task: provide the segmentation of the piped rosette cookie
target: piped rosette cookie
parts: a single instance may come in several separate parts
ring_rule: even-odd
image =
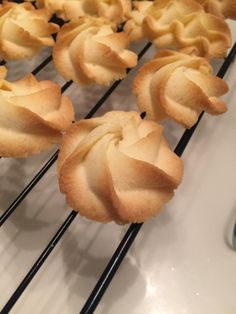
[[[73,21],[77,20],[80,16],[90,16],[103,17],[108,19],[116,23],[120,23],[126,20],[126,16],[131,10],[131,0],[113,0],[109,1],[105,0],[37,0],[36,3],[37,7],[41,8],[45,8],[52,14],[56,14],[65,20],[69,20]]]
[[[73,107],[68,97],[61,95],[60,86],[50,81],[38,81],[31,73],[20,80],[13,82],[8,82],[5,78],[7,72],[5,67],[0,67],[0,156],[5,157],[25,157],[29,155],[35,154],[52,147],[52,145],[60,143],[62,137],[62,133],[69,127],[74,119],[74,112]]]
[[[136,9],[131,12],[130,19],[125,26],[125,32],[129,35],[131,40],[146,37],[153,42],[157,47],[162,48],[174,47],[188,54],[192,54],[204,57],[210,59],[223,57],[226,53],[231,44],[231,40],[230,29],[223,19],[214,15],[206,13],[200,4],[192,0],[169,0],[157,1],[145,1],[135,2]]]
[[[126,49],[129,44],[128,36],[123,32],[117,33],[115,24],[103,18],[85,17],[81,17],[78,21],[65,24],[58,33],[57,40],[53,50],[53,59],[56,68],[63,77],[67,80],[72,80],[77,83],[83,85],[87,85],[95,83],[103,85],[109,85],[113,80],[122,79],[126,76],[127,68],[133,68],[137,63],[137,55],[133,52]]]
[[[93,220],[104,222],[114,221],[119,223],[138,222],[143,222],[158,213],[165,203],[173,197],[174,191],[181,182],[183,171],[183,165],[181,160],[170,148],[162,134],[162,127],[151,121],[142,120],[138,113],[113,111],[108,113],[101,117],[87,120],[82,120],[72,125],[67,131],[63,139],[59,155],[58,166],[59,183],[61,192],[65,193],[68,204],[81,215]]]
[[[32,4],[28,3],[17,4],[4,1],[4,2],[0,7],[0,57],[6,60],[14,60],[31,58],[35,55],[45,46],[53,46],[54,42],[52,34],[57,32],[59,27],[53,23],[49,23],[50,15],[46,10],[36,10]]]
[[[136,96],[138,105],[141,111],[145,111],[150,119],[160,121],[168,118],[172,119],[186,127],[189,128],[196,123],[201,111],[205,111],[213,115],[224,113],[227,109],[223,101],[217,97],[225,94],[228,90],[228,86],[223,80],[213,75],[212,68],[206,59],[199,57],[186,55],[186,54],[169,50],[164,50],[157,53],[156,57],[141,68],[134,80],[133,85],[133,92]]]

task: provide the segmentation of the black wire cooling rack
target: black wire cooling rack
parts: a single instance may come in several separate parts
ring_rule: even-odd
[[[136,224],[131,224],[100,277],[80,312],[80,314],[86,314],[93,313],[108,287],[136,237],[142,227],[143,223],[134,223]],[[73,221],[74,221],[78,214],[79,213],[72,210],[66,219],[59,228],[48,244],[21,282],[2,309],[0,313],[5,314],[9,313],[21,296],[36,274],[40,269]],[[11,204],[3,213],[0,218],[0,228],[7,222],[9,217],[14,214],[15,211],[22,202],[55,162],[57,159],[59,150],[57,150],[28,184],[21,192]],[[185,131],[181,137],[174,151],[177,155],[181,157],[201,119],[205,112],[202,112],[197,122],[192,128]],[[91,118],[104,103],[118,86],[122,82],[119,80],[114,82],[111,86],[100,99],[87,114],[85,117],[87,119]],[[217,74],[218,77],[223,78],[230,66],[236,54],[236,44],[235,42],[228,55],[225,59],[220,69]],[[38,65],[32,72],[34,75],[38,73],[48,64],[52,61],[52,56],[49,56]],[[153,44],[147,43],[138,55],[138,59],[140,60],[150,47]],[[61,86],[62,93],[66,91],[67,88],[74,82],[70,81]],[[61,19],[53,19],[59,24],[61,24]],[[5,64],[5,61],[1,61],[1,65]]]

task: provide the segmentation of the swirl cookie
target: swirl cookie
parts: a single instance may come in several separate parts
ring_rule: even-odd
[[[56,68],[66,80],[72,80],[77,83],[83,85],[87,85],[95,83],[103,85],[108,85],[114,80],[125,78],[127,68],[133,68],[137,63],[137,55],[133,52],[126,49],[129,43],[127,36],[123,32],[115,33],[115,25],[103,18],[83,17],[77,21],[69,23],[63,26],[58,33],[57,40],[53,50],[53,59]]]
[[[50,17],[46,10],[37,10],[29,3],[23,3],[21,4],[4,2],[4,4],[0,6],[0,58],[7,60],[12,60],[32,58],[36,54],[45,46],[53,46],[54,41],[51,35],[58,31],[58,25],[48,22]]]
[[[148,15],[153,6],[153,2],[151,1],[133,1],[133,5],[134,9],[129,13],[128,14],[128,20],[125,25],[124,28],[125,33],[129,36],[130,41],[135,41],[143,39],[145,36],[143,29],[143,22],[144,18]]]
[[[102,222],[115,221],[119,223],[142,222],[159,212],[163,205],[173,197],[174,191],[180,183],[183,171],[182,160],[172,152],[162,134],[162,127],[151,121],[142,120],[137,112],[126,112],[112,111],[101,117],[87,120],[82,120],[71,126],[64,137],[59,155],[58,163],[59,183],[61,191],[66,194],[68,204],[82,215],[90,219]]]
[[[181,50],[186,53],[205,57],[210,59],[214,57],[219,58],[225,55],[231,44],[231,40],[230,29],[223,19],[211,14],[206,13],[200,4],[190,0],[165,0],[161,1],[156,1],[152,2],[148,1],[140,2],[136,3],[136,9],[131,14],[131,20],[126,23],[125,32],[129,35],[131,40],[146,37],[159,47],[174,47]]]
[[[36,2],[37,6],[41,8],[44,7],[48,9],[51,14],[56,13],[57,15],[65,20],[69,20],[73,21],[77,20],[80,16],[91,16],[104,17],[116,23],[120,23],[126,20],[127,13],[131,11],[131,0],[114,0],[110,1],[104,0],[38,0]]]
[[[150,119],[158,121],[168,118],[170,118],[189,128],[195,124],[200,114],[203,110],[211,114],[216,115],[224,113],[227,109],[223,101],[217,98],[228,91],[227,83],[212,74],[212,69],[209,63],[203,58],[190,56],[179,52],[164,50],[157,54],[156,58],[144,65],[140,70],[133,83],[133,92],[137,97],[137,102],[141,111],[145,111]]]
[[[62,131],[69,127],[74,119],[74,113],[72,105],[69,98],[61,95],[60,87],[56,84],[50,81],[37,81],[35,77],[30,74],[18,81],[10,82],[5,80],[6,72],[6,67],[0,67],[0,156],[5,157],[23,157],[40,152],[51,147],[52,145],[60,142],[62,137]]]

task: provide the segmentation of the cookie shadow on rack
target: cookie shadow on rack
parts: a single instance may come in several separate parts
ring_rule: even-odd
[[[62,239],[61,245],[61,249],[65,267],[65,280],[69,288],[67,303],[71,309],[72,312],[76,305],[76,308],[81,307],[88,297],[94,287],[95,284],[105,268],[117,244],[111,246],[115,246],[109,250],[103,250],[96,249],[96,244],[100,244],[101,238],[105,239],[101,234],[107,226],[105,225],[98,225],[95,232],[91,238],[82,232],[80,236],[73,233],[69,230],[65,238]],[[139,290],[140,296],[136,294],[135,298],[140,297],[145,293],[145,282],[141,275],[137,266],[131,262],[131,259],[127,257],[125,259],[112,282],[110,289],[108,288],[104,298],[99,306],[102,308],[102,313],[111,313],[112,307],[115,306],[115,300],[119,300],[132,290],[132,287],[137,278],[142,281],[142,289]],[[110,246],[111,239],[107,236],[106,239],[107,243],[102,242],[104,248]],[[75,296],[78,296],[82,300],[80,305],[74,303]],[[82,249],[83,243],[83,237],[86,238],[86,244]],[[125,233],[123,227],[121,227],[121,234]],[[75,276],[77,280],[70,280]],[[90,224],[96,224],[93,222],[87,222]]]
[[[53,192],[52,188],[48,191],[43,187],[38,186],[33,189],[28,197],[20,204],[18,206],[3,225],[1,230],[11,241],[14,246],[20,250],[24,249],[29,250],[33,250],[38,247],[41,247],[41,237],[37,237],[37,233],[46,228],[51,226],[57,219],[53,214],[49,217],[43,212],[51,202]],[[2,182],[0,191],[1,197],[1,205],[0,216],[6,210],[15,199],[18,194],[24,189],[29,179],[29,176],[26,170],[29,162],[27,159],[12,159],[8,165],[7,174],[2,177]],[[47,187],[53,186],[55,179],[54,174],[47,177]],[[29,232],[31,236],[29,238]]]

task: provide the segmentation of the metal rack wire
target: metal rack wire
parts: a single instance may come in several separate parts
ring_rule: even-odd
[[[80,312],[82,314],[93,313],[117,271],[119,267],[140,230],[143,224],[131,224],[110,260],[94,288]],[[51,240],[31,268],[14,292],[2,309],[0,313],[4,314],[9,313],[22,294],[33,279],[62,237],[68,228],[78,215],[76,211],[71,211],[71,212],[63,223],[59,228]],[[55,162],[57,159],[58,149],[29,183],[0,217],[0,228],[14,212],[21,203]],[[182,155],[201,119],[204,113],[202,112],[196,124],[190,129],[185,131],[179,141],[174,151],[178,156]],[[118,86],[122,80],[118,80],[109,88],[101,98],[87,114],[85,117],[86,119],[91,118]],[[236,43],[235,43],[216,76],[223,78],[236,54]],[[31,72],[35,75],[43,69],[46,65],[52,61],[52,57],[49,56]],[[139,54],[139,60],[143,56],[150,47],[152,43],[148,43]],[[62,93],[72,84],[72,81],[65,83],[62,87]]]

